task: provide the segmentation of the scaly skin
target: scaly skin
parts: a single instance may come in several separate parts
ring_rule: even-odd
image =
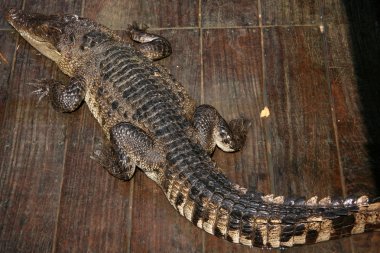
[[[197,107],[181,85],[163,68],[152,61],[168,56],[171,52],[170,45],[164,38],[148,33],[134,25],[130,27],[131,39],[142,43],[134,46],[128,41],[124,41],[110,30],[90,20],[71,15],[59,16],[49,16],[26,13],[22,11],[10,10],[6,18],[22,36],[43,54],[56,62],[62,71],[72,78],[68,86],[52,80],[45,80],[36,85],[41,95],[48,95],[57,110],[68,112],[75,110],[84,98],[90,110],[101,126],[110,143],[107,151],[111,158],[105,159],[106,155],[100,155],[101,161],[112,175],[127,180],[133,176],[136,166],[160,186],[173,207],[195,225],[207,232],[235,243],[260,247],[288,247],[319,242],[374,230],[380,228],[380,202],[364,197],[332,200],[328,197],[318,200],[316,196],[308,200],[287,198],[282,196],[264,195],[257,192],[250,192],[228,180],[210,157],[216,145],[227,152],[236,151],[242,147],[249,122],[243,119],[232,120],[228,125],[213,107],[206,105]]]

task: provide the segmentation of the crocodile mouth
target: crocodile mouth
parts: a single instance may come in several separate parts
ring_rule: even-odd
[[[51,15],[33,14],[26,13],[22,10],[10,9],[7,13],[5,17],[8,22],[18,31],[23,38],[44,55],[49,58],[56,62],[61,58],[61,54],[57,47],[62,30],[60,27],[62,24],[59,20],[58,16]]]

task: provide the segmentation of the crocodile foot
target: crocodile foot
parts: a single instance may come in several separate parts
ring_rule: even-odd
[[[38,100],[36,104],[37,105],[39,105],[42,99],[47,96],[49,95],[49,90],[50,92],[49,86],[52,81],[53,80],[45,79],[35,79],[30,82],[26,84],[35,88],[35,90],[30,93],[38,96]]]

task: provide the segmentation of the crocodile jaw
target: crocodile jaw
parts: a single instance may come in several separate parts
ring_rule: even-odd
[[[63,23],[59,20],[58,16],[50,16],[39,14],[32,14],[26,13],[21,10],[10,9],[6,15],[7,20],[20,34],[27,41],[40,52],[47,57],[52,60],[56,62],[60,62],[62,55],[57,47],[60,38],[59,38],[62,33],[62,27]]]

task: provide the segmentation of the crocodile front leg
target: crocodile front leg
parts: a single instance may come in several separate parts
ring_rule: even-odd
[[[84,78],[76,76],[71,78],[69,84],[64,84],[57,80],[52,79],[48,79],[40,80],[32,84],[32,85],[38,89],[33,92],[40,95],[39,101],[45,96],[48,96],[51,103],[54,109],[61,112],[71,112],[75,110],[80,106],[84,99],[85,95],[85,83]]]
[[[141,43],[137,45],[137,48],[147,57],[153,60],[158,60],[169,56],[172,52],[171,45],[164,37],[146,32],[147,27],[140,28],[136,23],[129,26],[130,38],[134,41]]]

